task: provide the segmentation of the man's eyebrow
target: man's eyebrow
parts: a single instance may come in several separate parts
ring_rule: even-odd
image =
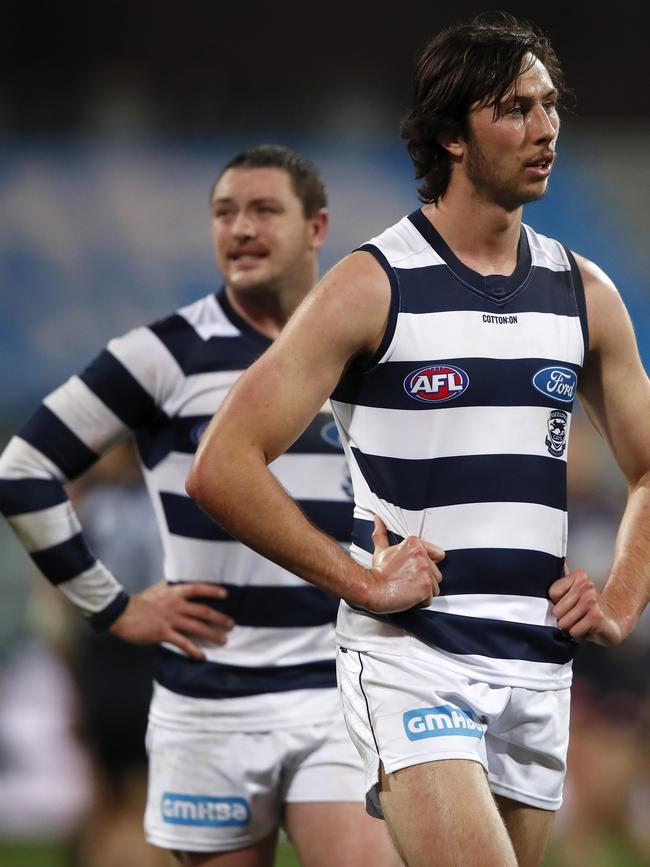
[[[281,201],[275,197],[270,195],[268,196],[262,196],[254,198],[248,201],[247,204],[257,205],[259,204],[266,203],[281,204]],[[235,200],[231,197],[224,196],[226,197],[217,197],[212,200],[212,205],[221,204],[228,204],[235,203]]]
[[[502,103],[507,103],[513,101],[529,102],[534,101],[534,98],[524,93],[514,91],[503,98]],[[559,92],[556,87],[551,87],[541,96],[541,100],[545,101],[551,98],[555,98],[559,97]]]

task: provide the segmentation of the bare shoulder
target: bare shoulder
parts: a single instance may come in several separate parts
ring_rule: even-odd
[[[373,351],[381,342],[388,318],[391,300],[391,285],[387,274],[373,255],[365,251],[355,251],[344,258],[322,277],[299,307],[290,324],[293,328],[302,327],[306,324],[315,325],[322,334],[335,334],[338,341],[348,344],[351,352]]]
[[[584,285],[591,349],[597,351],[608,337],[614,339],[621,329],[626,330],[631,327],[625,305],[617,288],[609,276],[595,263],[578,254],[574,253],[582,278]]]

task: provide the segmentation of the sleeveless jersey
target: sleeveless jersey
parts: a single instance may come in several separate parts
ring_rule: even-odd
[[[567,535],[566,447],[578,378],[588,345],[585,299],[580,274],[572,254],[559,243],[522,226],[516,268],[512,276],[481,276],[460,262],[421,211],[416,211],[361,248],[376,257],[390,279],[392,296],[389,324],[376,356],[349,368],[331,398],[350,468],[355,498],[352,556],[365,567],[371,564],[373,515],[383,518],[393,544],[412,534],[445,548],[440,595],[427,607],[380,618],[342,603],[337,628],[339,641],[352,649],[414,654],[436,651],[441,664],[487,682],[537,689],[558,689],[570,684],[574,641],[556,625],[548,595],[549,586],[563,574]]]
[[[113,340],[89,367],[47,397],[39,409],[7,447],[0,461],[0,506],[40,569],[98,628],[112,621],[128,600],[120,585],[89,549],[62,484],[82,473],[122,435],[134,433],[164,549],[165,577],[171,582],[218,582],[229,591],[226,600],[207,602],[233,617],[235,624],[224,647],[194,638],[204,650],[205,661],[193,661],[173,645],[161,645],[156,654],[153,717],[169,724],[201,725],[208,713],[219,715],[221,728],[256,729],[287,725],[300,706],[304,721],[321,717],[324,688],[335,695],[334,628],[338,600],[269,561],[229,536],[196,505],[185,491],[185,483],[200,437],[236,379],[271,343],[237,314],[223,292],[205,297],[162,320]],[[343,544],[349,544],[352,522],[351,490],[342,447],[330,412],[321,412],[288,452],[269,467],[313,523]]]

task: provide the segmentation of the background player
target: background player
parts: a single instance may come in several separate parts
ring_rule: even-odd
[[[213,243],[225,287],[164,319],[114,340],[83,373],[52,393],[7,447],[0,463],[0,498],[3,510],[38,566],[89,619],[92,625],[132,642],[164,641],[157,653],[148,738],[150,777],[145,827],[149,841],[177,852],[185,864],[263,867],[272,863],[279,824],[284,823],[305,865],[356,865],[366,856],[374,864],[396,864],[398,859],[381,825],[363,815],[361,765],[342,723],[335,687],[333,621],[338,601],[243,547],[201,512],[183,490],[193,453],[212,414],[238,376],[270,344],[316,278],[318,252],[325,240],[328,222],[325,192],[316,168],[296,152],[276,146],[260,146],[238,154],[219,176],[211,195]],[[63,487],[130,430],[134,432],[163,541],[167,582],[128,597],[116,578],[91,554]],[[298,497],[314,521],[343,543],[350,536],[351,510],[343,456],[330,413],[321,412],[275,469],[282,484]]]
[[[555,157],[561,72],[553,50],[536,30],[506,15],[448,29],[430,42],[417,63],[411,110],[403,127],[426,205],[344,260],[321,281],[276,343],[240,381],[207,432],[188,482],[188,491],[237,536],[291,570],[348,601],[339,612],[339,670],[348,726],[367,763],[370,802],[377,793],[398,848],[408,865],[537,866],[561,795],[568,728],[568,688],[574,641],[586,638],[614,646],[629,634],[648,600],[650,540],[645,517],[650,506],[650,386],[639,359],[629,318],[611,282],[596,266],[522,225],[522,205],[543,196]],[[582,399],[628,479],[629,495],[609,580],[600,594],[584,572],[562,573],[566,541],[566,449],[547,447],[549,414],[563,412],[568,423],[579,373]],[[264,467],[294,440],[332,390],[356,492],[354,562],[308,523]],[[246,506],[254,491],[257,507],[254,516]],[[375,553],[369,540],[373,514]]]

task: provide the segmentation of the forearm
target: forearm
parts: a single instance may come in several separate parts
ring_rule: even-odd
[[[124,610],[128,599],[121,586],[111,573],[90,551],[73,508],[67,496],[57,467],[22,437],[14,437],[0,459],[0,511],[5,515],[16,535],[40,572],[69,599],[82,614],[97,628],[103,628]]]
[[[613,566],[602,595],[620,626],[623,637],[627,637],[633,629],[644,609],[650,600],[650,472],[630,489],[626,507],[618,532]]]
[[[322,589],[363,606],[367,601],[369,572],[351,559],[336,542],[312,525],[269,470],[261,453],[247,447],[235,449],[222,447],[218,453],[199,451],[187,483],[187,491],[205,511],[231,534],[267,558]]]

